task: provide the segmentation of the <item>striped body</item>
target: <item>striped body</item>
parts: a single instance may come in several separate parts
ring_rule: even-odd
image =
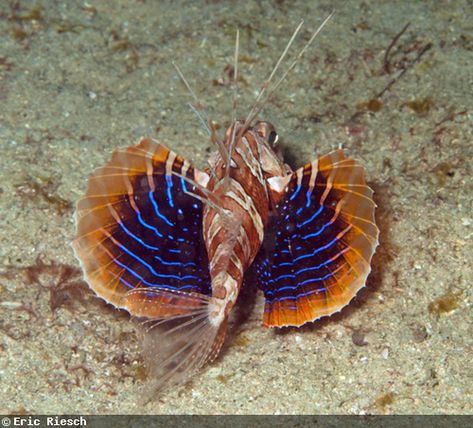
[[[218,324],[229,314],[235,303],[246,272],[260,249],[269,218],[270,208],[270,191],[266,179],[272,174],[282,175],[286,168],[271,151],[265,140],[268,124],[261,122],[253,129],[244,131],[242,123],[237,122],[227,132],[227,140],[225,145],[228,151],[233,146],[231,170],[226,178],[226,161],[219,156],[214,161],[213,168],[216,174],[210,178],[207,188],[218,201],[219,210],[207,205],[204,213],[203,226],[203,233],[209,260],[210,275],[212,280],[212,304],[211,319]],[[270,166],[269,171],[265,171],[266,164]],[[234,134],[236,138],[232,146],[232,141]],[[270,158],[265,157],[266,152],[270,154]]]

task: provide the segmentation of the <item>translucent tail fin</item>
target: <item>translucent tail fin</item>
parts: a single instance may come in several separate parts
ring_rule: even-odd
[[[194,298],[189,292],[184,295],[169,296],[170,306],[174,305],[172,301],[176,299],[179,303],[175,306],[176,310],[173,315],[142,319],[141,323],[143,328],[143,353],[148,371],[149,382],[146,388],[146,395],[151,398],[157,393],[169,387],[184,383],[201,368],[207,363],[213,361],[217,356],[224,341],[227,323],[226,318],[218,325],[209,321],[209,304],[211,299],[206,296],[198,295]],[[153,296],[154,290],[138,289],[132,291],[134,300],[140,301],[142,306],[147,301],[153,302],[156,298],[163,302],[162,290],[158,291],[159,296]],[[168,307],[166,313],[171,312]]]

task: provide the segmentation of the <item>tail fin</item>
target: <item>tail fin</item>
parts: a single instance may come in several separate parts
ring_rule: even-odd
[[[143,330],[143,353],[148,371],[149,382],[145,393],[151,397],[164,389],[184,383],[202,367],[216,358],[224,341],[227,324],[226,318],[219,324],[211,323],[209,319],[209,304],[212,298],[195,293],[178,293],[165,291],[165,297],[162,290],[148,289],[137,289],[130,292],[130,300],[136,301],[136,307],[140,307],[144,313],[149,314],[150,310],[146,308],[147,302],[154,307],[157,298],[162,306],[164,301],[169,302],[164,309],[165,315],[157,313],[155,317],[141,319]]]

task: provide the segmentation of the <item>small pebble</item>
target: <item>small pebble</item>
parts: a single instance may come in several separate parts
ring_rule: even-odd
[[[358,330],[354,330],[352,334],[352,342],[357,346],[364,346],[368,345],[368,342],[365,341],[365,334],[362,332]]]

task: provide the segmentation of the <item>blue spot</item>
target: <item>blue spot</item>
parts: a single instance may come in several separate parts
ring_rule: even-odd
[[[191,266],[195,266],[197,265],[193,262],[184,263],[178,262],[169,262],[164,260],[160,257],[159,256],[155,256],[153,257],[162,263],[162,264],[170,266],[184,266],[182,267]]]
[[[329,222],[321,227],[318,231],[308,235],[302,236],[302,239],[308,239],[310,238],[319,236],[324,230],[332,224],[332,223]]]
[[[167,191],[169,205],[172,207],[174,207],[173,198],[172,199],[171,189],[173,185],[172,178],[171,176],[166,175]]]
[[[167,223],[168,225],[173,227],[175,225],[167,219],[159,210],[158,205],[153,195],[153,193],[151,190],[148,194],[150,200],[154,208],[156,215]]]
[[[145,247],[152,250],[160,250],[160,248],[152,246],[147,244],[141,239],[130,231],[126,227],[123,223],[119,222],[118,223],[120,227],[121,227],[124,232],[136,241],[143,245]],[[162,237],[162,235],[158,235],[161,237]]]
[[[123,245],[117,242],[116,245],[133,258],[147,267],[150,272],[157,277],[164,278],[170,278],[179,280],[192,279],[197,279],[197,277],[190,275],[180,277],[176,275],[172,275],[160,274],[156,272],[154,268],[146,262]]]
[[[306,207],[310,207],[311,201],[312,190],[308,190],[306,194],[307,198],[307,202]]]
[[[136,288],[134,286],[129,283],[124,279],[122,277],[118,277],[119,281],[123,283],[123,284],[129,288],[134,289],[132,288]]]
[[[292,274],[284,274],[286,275],[281,275],[276,278],[269,281],[271,283],[273,283],[282,280],[280,279],[289,278],[296,278],[296,275]]]
[[[327,290],[327,288],[320,288],[318,289],[312,290],[292,296],[288,296],[277,298],[275,298],[271,300],[265,300],[267,301],[265,302],[270,304],[275,301],[292,300],[297,300],[301,297],[307,296],[316,293],[322,292]]]
[[[338,253],[337,256],[330,259],[316,266],[304,268],[297,271],[292,274],[287,274],[277,277],[269,281],[272,283],[277,282],[285,278],[295,278],[302,273],[320,269],[320,268],[324,267],[333,262],[341,255],[345,253],[349,248],[347,247]],[[303,282],[297,286],[291,287],[285,287],[275,290],[278,291],[285,289],[294,289],[305,283]],[[321,278],[316,278],[306,281],[314,281],[326,279],[325,277]],[[279,267],[283,265],[283,264],[280,264]],[[288,264],[290,263],[283,263]]]
[[[312,253],[300,256],[293,260],[296,262],[305,258],[313,257],[316,254],[328,248],[332,245],[337,241],[338,241],[338,238],[337,237],[335,238],[327,244],[323,246],[318,248],[312,252]]]
[[[181,184],[181,187],[184,193],[187,193],[187,189],[186,186],[185,181],[181,176],[180,180]]]
[[[164,284],[158,284],[149,282],[139,275],[134,271],[124,264],[120,262],[116,259],[114,259],[114,262],[121,267],[122,267],[126,270],[133,276],[143,283],[149,286],[154,287],[171,289],[175,290],[179,290],[189,288],[195,288],[195,286],[193,285],[186,285],[179,287],[174,287],[170,285]],[[135,287],[130,287],[133,288]]]
[[[317,212],[313,214],[314,215],[307,220],[302,223],[297,225],[297,228],[300,228],[304,226],[312,221],[322,212],[323,208],[323,207],[321,204]]]
[[[312,282],[319,281],[323,281],[327,279],[332,276],[333,276],[332,273],[329,273],[322,277],[316,278],[314,278],[308,279],[300,283],[299,286],[307,284]],[[318,289],[319,291],[322,289]],[[327,288],[323,289],[326,290],[326,289]]]
[[[300,191],[302,186],[300,185],[302,184],[298,184],[295,192],[291,195],[290,200],[291,201],[295,199]]]
[[[137,210],[135,210],[135,212],[138,218],[138,221],[145,227],[150,230],[153,230],[155,234],[159,237],[163,237],[163,236],[158,230],[158,229],[150,225],[144,221],[142,217],[140,212]]]

